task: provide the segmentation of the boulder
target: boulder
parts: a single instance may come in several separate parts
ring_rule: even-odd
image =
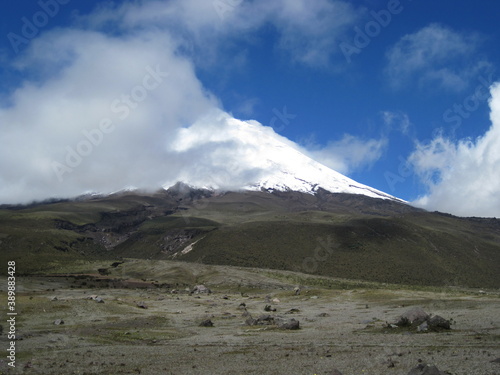
[[[104,303],[104,300],[100,297],[96,295],[92,295],[87,298],[91,300],[92,300],[98,303]]]
[[[418,366],[411,370],[408,374],[409,375],[449,375],[449,373],[441,371],[435,366],[433,365],[423,364],[419,364]]]
[[[212,327],[214,326],[213,322],[209,319],[205,319],[207,320],[202,321],[199,326],[202,327]]]
[[[260,324],[274,324],[274,317],[270,315],[262,315],[257,318],[257,323]]]
[[[291,320],[282,320],[278,321],[278,328],[283,329],[292,330],[296,330],[300,329],[300,325],[299,321],[294,319],[289,319]]]
[[[246,310],[246,304],[244,303],[240,303],[240,305],[238,307],[239,310]]]
[[[262,315],[255,319],[251,317],[251,316],[247,318],[245,322],[246,324],[251,326],[256,325],[271,325],[275,324],[275,322],[274,318],[270,315]]]
[[[425,322],[424,322],[417,327],[417,331],[420,332],[427,332],[429,328],[429,326],[426,320]]]
[[[148,309],[148,305],[143,301],[137,303],[137,307],[145,309]]]
[[[62,319],[58,319],[54,321],[54,325],[60,325],[64,324],[64,321]]]
[[[276,308],[272,308],[271,305],[266,305],[264,309],[264,311],[269,312],[275,312],[276,310]]]
[[[451,329],[450,323],[451,322],[438,315],[435,315],[428,320],[428,325],[430,329],[436,331],[443,330],[443,329],[447,330]]]
[[[415,307],[408,310],[400,316],[399,320],[397,321],[396,325],[400,327],[416,326],[420,325],[429,319],[429,315],[420,307]]]

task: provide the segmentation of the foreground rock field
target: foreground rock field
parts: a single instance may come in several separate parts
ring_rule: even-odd
[[[498,291],[467,290],[456,288],[435,288],[419,289],[318,278],[295,273],[171,262],[130,261],[114,267],[104,276],[89,271],[107,266],[95,264],[67,270],[59,275],[22,277],[17,279],[18,335],[16,369],[10,369],[5,358],[0,359],[0,374],[327,374],[388,374],[407,375],[419,365],[435,365],[441,372],[459,375],[500,375],[500,335],[500,300]],[[398,327],[394,325],[403,313],[420,306],[426,313],[443,317],[451,322],[451,329],[418,331],[415,327]],[[2,300],[5,296],[6,283],[2,282]],[[7,345],[6,336],[2,334],[2,348]],[[199,287],[192,293],[196,285],[204,285],[211,293]],[[6,314],[6,302],[2,301],[2,314]],[[281,323],[299,321],[287,327]],[[5,334],[6,323],[1,323]]]

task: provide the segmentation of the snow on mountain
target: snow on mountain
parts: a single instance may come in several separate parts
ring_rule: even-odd
[[[189,185],[203,188],[233,190],[250,190],[257,191],[264,190],[295,191],[313,194],[320,188],[335,193],[361,194],[370,197],[403,201],[388,194],[357,182],[329,168],[306,155],[306,151],[292,141],[275,133],[273,129],[254,121],[240,121],[220,111],[216,116],[209,117],[181,130],[171,147],[180,154],[191,154],[197,150],[201,153],[197,159],[196,168],[189,170],[181,177],[181,181]]]

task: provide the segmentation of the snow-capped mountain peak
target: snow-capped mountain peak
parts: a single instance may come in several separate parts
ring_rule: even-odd
[[[202,154],[193,169],[187,171],[181,180],[189,185],[218,190],[264,190],[295,191],[314,194],[321,188],[334,193],[362,194],[370,197],[402,201],[383,192],[357,182],[308,157],[305,150],[293,142],[275,133],[273,129],[262,125],[254,121],[240,121],[224,113],[220,113],[215,117],[209,117],[181,130],[172,144],[172,148],[180,153],[199,149]]]

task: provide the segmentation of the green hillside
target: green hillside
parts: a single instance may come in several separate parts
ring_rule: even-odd
[[[462,218],[419,210],[404,204],[361,196],[320,192],[315,196],[293,192],[285,193],[250,192],[217,194],[184,188],[153,194],[125,194],[20,207],[3,207],[0,211],[0,257],[3,263],[15,259],[18,263],[18,272],[26,274],[63,271],[66,265],[76,261],[105,259],[114,260],[123,258],[168,259],[202,263],[289,270],[335,277],[401,284],[463,286],[485,288],[500,288],[500,219]]]

